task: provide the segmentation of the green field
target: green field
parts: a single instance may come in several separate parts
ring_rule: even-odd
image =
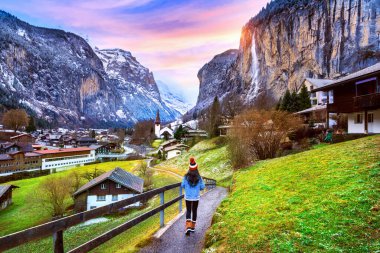
[[[28,202],[28,196],[32,195],[39,183],[47,177],[53,177],[70,173],[70,170],[42,177],[16,181],[11,183],[21,187],[13,192],[13,199],[14,203],[8,208],[0,212],[0,235],[7,234],[49,221],[49,216],[42,210],[31,207]],[[116,215],[106,216],[107,221],[85,226],[79,225],[69,229],[64,233],[64,238],[65,250],[71,249],[105,232],[158,205],[159,201],[158,196],[149,202],[149,206],[143,210],[134,210],[126,215]],[[159,228],[159,217],[156,215],[113,239],[109,242],[96,249],[95,252],[135,252],[140,244],[149,239],[152,234]],[[131,172],[136,165],[138,161],[122,161],[118,162],[110,162],[73,168],[82,174],[88,170],[93,170],[95,166],[98,170],[108,171],[118,166]],[[9,251],[10,252],[52,252],[52,237],[27,244]],[[154,188],[178,182],[178,178],[168,173],[160,172],[154,172]],[[178,205],[174,205],[165,211],[167,221],[174,217],[178,212]],[[178,189],[173,189],[165,194],[166,201],[178,196]]]
[[[288,156],[260,162],[249,168],[235,173],[233,191],[217,210],[212,227],[208,232],[205,252],[377,252],[380,248],[380,189],[380,136],[373,136],[348,142],[331,145],[321,145],[316,149]]]
[[[231,176],[233,171],[229,161],[224,138],[219,137],[211,139],[202,141],[198,143],[194,146],[188,151],[177,157],[163,162],[155,167],[175,172],[184,176],[188,169],[189,157],[195,157],[199,167],[199,171],[201,175],[207,177],[215,179],[220,182],[221,181],[228,180]]]

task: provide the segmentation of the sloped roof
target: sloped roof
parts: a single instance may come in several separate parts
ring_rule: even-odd
[[[316,88],[322,87],[330,84],[333,82],[334,82],[334,80],[326,79],[317,79],[311,78],[307,78],[305,79],[309,82]]]
[[[0,197],[4,196],[2,195],[4,194],[11,188],[19,188],[18,186],[12,185],[0,185]]]
[[[86,151],[90,151],[94,149],[83,147],[80,148],[70,148],[58,149],[44,150],[40,150],[34,151],[35,153],[44,154],[64,153],[71,152]]]
[[[379,72],[380,74],[380,63],[378,63],[369,67],[353,73],[343,77],[335,80],[331,83],[318,88],[313,90],[313,92],[320,91],[328,87],[331,87],[336,86],[340,84],[342,84],[348,81],[354,80],[358,78],[364,77],[371,74]]]
[[[79,194],[93,187],[106,180],[107,179],[111,180],[124,186],[125,187],[140,193],[144,192],[143,191],[143,187],[144,181],[143,179],[132,174],[118,167],[116,167],[116,168],[99,176],[88,183],[79,188],[74,194],[74,196]]]
[[[324,110],[326,109],[326,105],[317,105],[317,106],[306,109],[295,113],[296,114],[301,114],[317,111]]]
[[[165,152],[175,150],[182,150],[190,147],[184,144],[178,144],[176,145],[170,146],[166,148],[163,149]]]
[[[24,133],[17,135],[9,138],[12,140],[13,139],[19,138],[23,136],[28,136],[33,138],[33,136],[29,134],[25,133]]]
[[[13,159],[10,155],[6,154],[0,154],[0,161],[10,160],[14,160]]]

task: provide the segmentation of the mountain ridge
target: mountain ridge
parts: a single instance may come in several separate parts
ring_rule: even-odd
[[[4,11],[0,11],[0,89],[1,93],[0,104],[10,107],[21,106],[37,117],[43,118],[50,122],[66,126],[89,126],[96,127],[129,126],[139,120],[153,119],[157,110],[160,110],[163,121],[172,121],[181,114],[162,102],[153,74],[133,57],[131,53],[120,49],[115,50],[107,49],[102,51],[124,54],[126,60],[122,62],[112,61],[110,69],[104,67],[104,63],[97,53],[102,52],[98,49],[94,49],[81,37],[76,34],[57,29],[35,27]],[[130,100],[126,94],[130,90],[135,97]]]

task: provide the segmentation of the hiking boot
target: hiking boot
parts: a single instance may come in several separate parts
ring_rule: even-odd
[[[190,229],[191,232],[195,232],[195,229],[196,221],[192,221],[191,224],[191,231]]]
[[[185,226],[186,235],[189,236],[192,228],[192,221],[190,220],[186,220],[186,228]]]

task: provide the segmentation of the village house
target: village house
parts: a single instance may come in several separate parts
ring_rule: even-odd
[[[8,206],[12,204],[12,193],[13,189],[18,188],[20,187],[13,185],[0,185],[0,210],[2,210],[6,208]]]
[[[26,153],[19,151],[15,151],[15,152],[4,154],[0,154],[0,174],[3,175],[7,175],[18,172],[25,171],[41,170],[42,166],[42,164],[41,155],[37,153],[31,152],[26,152]]]
[[[190,147],[184,144],[175,144],[177,145],[169,146],[167,147],[162,149],[165,155],[166,160],[167,159],[170,159],[180,155],[185,151],[188,151]]]
[[[360,133],[364,134],[371,133],[380,133],[380,84],[379,80],[380,76],[380,63],[377,64],[346,76],[336,80],[321,87],[312,90],[312,92],[317,92],[324,91],[327,95],[327,116],[331,113],[346,114],[348,118],[348,133]],[[329,125],[329,117],[326,117],[326,125]],[[329,98],[332,94],[333,99]]]
[[[311,107],[301,111],[295,113],[302,116],[305,124],[312,124],[315,126],[327,127],[326,124],[327,111],[326,111],[328,100],[333,101],[333,93],[324,91],[313,92],[314,89],[322,87],[331,84],[335,80],[325,79],[305,78],[303,85],[305,85],[310,95]],[[329,119],[329,123],[328,127],[332,127],[336,125],[336,121],[332,119],[335,115],[333,112],[328,114]]]
[[[107,143],[103,144],[93,144],[88,147],[95,150],[95,155],[102,154],[107,154],[111,153],[111,151],[116,149],[117,148],[117,144],[113,143]]]
[[[132,197],[143,192],[144,180],[118,167],[97,177],[81,187],[73,194],[75,199],[75,210],[78,212],[92,209],[113,203],[114,202]],[[139,206],[140,202],[135,203],[129,206]]]
[[[24,134],[20,134],[15,136],[10,137],[10,141],[12,142],[19,143],[17,142],[28,143],[34,143],[36,139],[30,134],[22,133]]]
[[[42,163],[42,170],[49,169],[53,169],[66,167],[70,167],[78,165],[83,165],[87,163],[95,162],[95,150],[85,147],[81,147],[79,148],[71,148],[63,149],[65,148],[50,150],[39,150],[34,152],[41,155]]]
[[[77,146],[87,146],[87,147],[93,144],[97,144],[97,140],[95,138],[87,137],[82,137],[77,139]]]

